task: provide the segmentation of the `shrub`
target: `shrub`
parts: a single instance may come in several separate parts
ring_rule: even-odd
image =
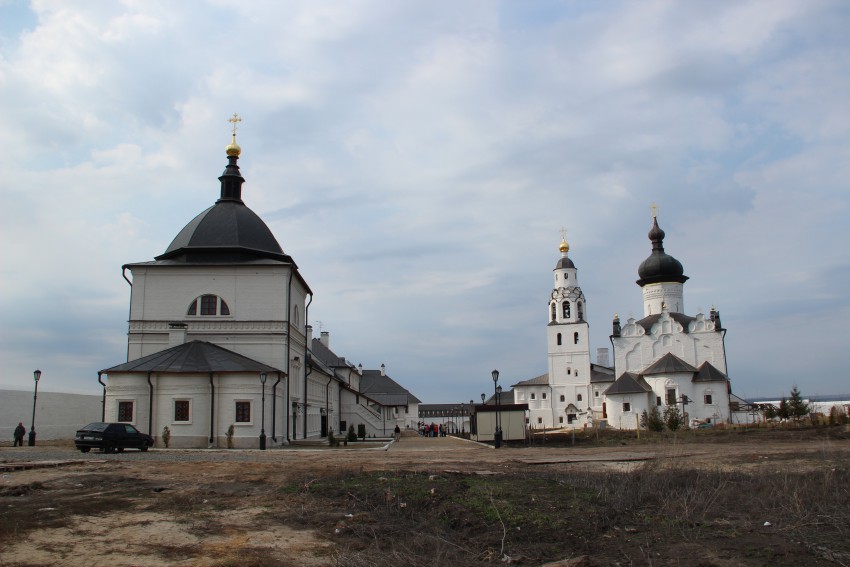
[[[228,449],[233,448],[233,440],[235,432],[235,427],[232,423],[228,428],[226,432],[227,446]]]
[[[355,426],[351,425],[349,427],[347,436],[346,441],[354,442],[357,441],[357,435],[355,432],[354,427]]]
[[[829,417],[829,425],[842,425],[848,423],[848,416],[846,412],[844,407],[840,405],[834,405],[830,408]]]
[[[788,403],[789,417],[797,420],[808,415],[811,411],[810,405],[803,399],[801,394],[796,386],[794,386],[791,391]]]
[[[165,446],[165,448],[169,448],[170,438],[171,438],[171,434],[170,430],[168,426],[163,427],[162,435],[162,439],[163,443]]]
[[[672,431],[676,431],[683,426],[683,419],[677,405],[671,404],[665,408],[663,419],[666,426]]]
[[[329,446],[334,447],[335,447],[339,446],[339,442],[334,436],[332,431],[328,431],[328,440]]]
[[[641,426],[650,431],[661,432],[664,428],[664,420],[657,406],[653,406],[648,413],[645,409],[641,418]]]

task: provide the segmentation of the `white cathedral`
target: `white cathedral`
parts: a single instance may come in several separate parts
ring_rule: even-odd
[[[313,340],[307,314],[314,295],[291,256],[286,255],[265,222],[242,201],[243,178],[237,164],[241,149],[236,142],[235,117],[232,142],[226,148],[228,163],[220,178],[220,199],[193,219],[175,237],[164,253],[149,261],[123,265],[124,279],[131,285],[127,361],[97,373],[103,388],[103,421],[129,423],[155,437],[161,447],[163,430],[168,427],[171,447],[223,447],[262,448],[346,431],[350,425],[370,436],[391,434],[396,425],[407,427],[416,423],[419,400],[387,375],[384,364],[379,370],[365,370],[330,351],[328,332]]]
[[[683,285],[687,279],[681,263],[663,250],[664,235],[653,213],[653,224],[648,235],[652,245],[651,255],[639,265],[637,283],[643,293],[644,317],[638,320],[630,317],[624,326],[615,314],[612,327],[613,369],[608,365],[608,348],[597,349],[597,364],[591,362],[586,298],[578,283],[578,269],[568,256],[569,245],[563,238],[560,245],[561,256],[554,268],[554,287],[549,298],[547,315],[548,373],[513,385],[514,403],[529,404],[528,425],[535,428],[579,428],[604,422],[615,428],[637,429],[642,414],[655,406],[663,412],[664,407],[675,403],[690,423],[721,423],[730,421],[730,385],[726,370],[725,337],[718,311],[712,308],[707,318],[703,313],[685,315]]]

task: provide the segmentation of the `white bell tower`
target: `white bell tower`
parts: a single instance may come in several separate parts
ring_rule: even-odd
[[[590,390],[591,364],[586,300],[577,280],[577,268],[568,255],[570,247],[566,240],[566,232],[561,230],[562,239],[559,248],[561,255],[553,271],[554,287],[550,295],[547,315],[548,321],[547,329],[549,382],[553,390],[552,402],[554,414],[564,417],[563,426],[582,427],[586,422],[588,409],[591,405]],[[560,423],[556,417],[555,424]]]

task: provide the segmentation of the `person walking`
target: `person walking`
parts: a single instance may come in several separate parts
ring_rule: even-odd
[[[395,442],[399,442],[400,441],[401,431],[398,425],[396,425],[394,431],[394,436]]]
[[[26,430],[21,421],[18,425],[14,431],[14,447],[23,446],[23,439],[26,433]]]

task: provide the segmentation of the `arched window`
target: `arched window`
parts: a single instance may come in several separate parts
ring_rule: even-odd
[[[579,334],[580,333],[576,332],[574,334],[574,344],[578,344],[579,342]]]
[[[576,398],[578,402],[582,401],[582,394],[577,394],[577,398]]]
[[[225,301],[216,295],[206,294],[194,300],[190,305],[187,311],[187,315],[192,316],[196,316],[200,314],[200,316],[229,316],[230,312],[229,308]]]
[[[577,314],[578,320],[582,321],[583,319],[583,306],[582,302],[578,302],[577,305]]]
[[[564,301],[562,307],[563,305],[563,317],[566,319],[570,318],[570,305],[569,301]]]
[[[553,302],[551,305],[551,320],[554,321],[556,320],[556,304]]]
[[[559,333],[557,335],[557,345],[562,345],[562,335],[563,334]]]

